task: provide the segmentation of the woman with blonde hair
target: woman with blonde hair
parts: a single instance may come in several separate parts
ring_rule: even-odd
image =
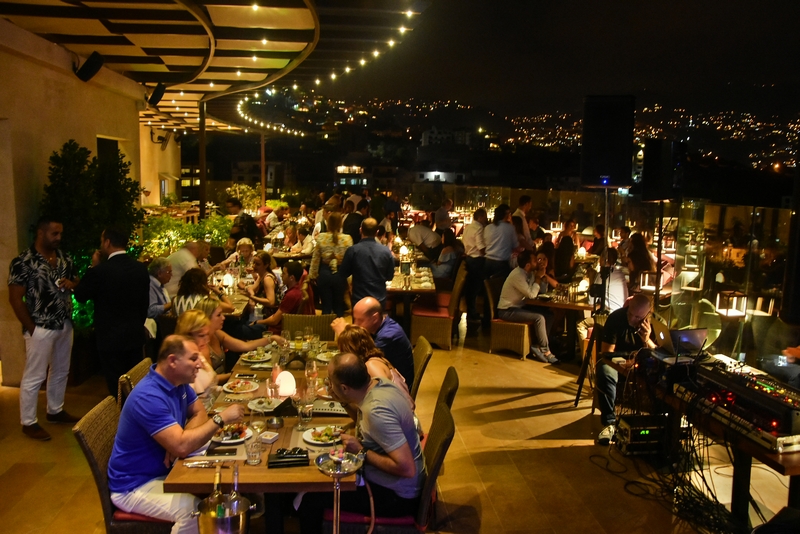
[[[179,316],[174,334],[185,335],[191,337],[199,349],[202,366],[198,371],[194,381],[191,385],[207,409],[215,401],[212,394],[216,386],[227,378],[225,375],[218,375],[215,369],[215,362],[224,372],[224,355],[218,355],[211,352],[209,345],[210,320],[202,310],[191,309],[185,312]]]
[[[211,272],[224,270],[230,267],[238,265],[242,261],[248,273],[252,268],[255,248],[251,239],[245,237],[239,240],[236,245],[236,251],[227,258],[216,265],[212,268]]]
[[[342,221],[341,213],[333,211],[327,219],[327,231],[321,233],[317,236],[316,243],[309,272],[309,279],[317,282],[317,289],[320,294],[322,313],[327,315],[333,311],[339,318],[344,316],[344,295],[348,280],[337,271],[347,249],[354,244],[351,235],[341,233]]]

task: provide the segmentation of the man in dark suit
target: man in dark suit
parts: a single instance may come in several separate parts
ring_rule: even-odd
[[[369,203],[366,199],[362,199],[356,207],[354,212],[348,214],[343,223],[342,232],[351,236],[354,244],[357,244],[361,238],[360,230],[361,224],[365,218],[369,216]]]
[[[108,228],[102,233],[100,250],[96,251],[92,259],[92,266],[74,290],[74,296],[79,302],[94,301],[94,321],[97,344],[109,392],[116,396],[119,376],[125,373],[143,359],[144,325],[149,304],[149,276],[145,266],[126,254],[128,235],[116,229]]]

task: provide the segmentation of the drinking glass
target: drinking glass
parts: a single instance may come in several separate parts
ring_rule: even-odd
[[[294,335],[294,348],[297,352],[303,348],[303,332],[301,331],[296,331]]]
[[[305,326],[307,327],[304,327],[304,338],[306,342],[308,342],[312,341],[313,335],[314,335],[313,328],[309,326]]]
[[[274,381],[270,379],[267,385],[268,398],[275,401],[279,399],[279,384]]]
[[[293,429],[297,431],[303,431],[307,429],[302,425],[301,412],[304,405],[304,399],[301,390],[298,388],[295,393],[291,398],[293,407],[297,410],[298,416],[298,423]]]
[[[245,444],[246,453],[247,457],[246,463],[249,465],[257,465],[261,463],[261,457],[262,449],[260,437],[255,437]]]
[[[284,344],[290,343],[291,339],[291,332],[288,330],[282,330],[281,332],[281,336],[284,340]]]
[[[305,371],[305,376],[309,383],[315,385],[318,374],[318,369],[316,360],[310,359],[306,362]]]

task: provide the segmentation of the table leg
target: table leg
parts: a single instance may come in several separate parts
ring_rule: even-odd
[[[800,475],[793,475],[795,476],[790,476],[789,487],[788,506],[794,508],[800,509]]]
[[[742,525],[750,526],[749,515],[750,485],[752,457],[734,446],[733,451],[733,475],[731,513]]]
[[[404,292],[403,295],[404,312],[403,323],[403,328],[407,336],[410,338],[411,332],[411,316],[412,292]]]
[[[564,358],[568,361],[573,361],[576,353],[577,333],[577,316],[583,312],[572,310],[567,310],[565,315],[566,317],[566,341],[567,349]]]

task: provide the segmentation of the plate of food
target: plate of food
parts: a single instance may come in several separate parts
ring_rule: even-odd
[[[343,431],[342,427],[332,426],[322,426],[309,429],[304,432],[302,437],[306,443],[319,446],[325,446],[340,442],[341,440],[340,436]]]
[[[251,364],[258,363],[267,362],[272,359],[272,354],[269,352],[263,352],[260,354],[255,351],[251,351],[243,354],[241,358],[241,362]]]
[[[223,390],[228,393],[247,393],[252,392],[257,390],[259,386],[258,383],[248,380],[237,379],[227,383],[223,386]]]
[[[275,400],[263,397],[259,397],[250,401],[247,405],[250,410],[256,412],[267,412],[272,411],[276,405],[280,402]]]
[[[316,357],[318,361],[325,362],[329,362],[334,358],[337,353],[333,352],[319,352]]]
[[[242,443],[253,436],[253,431],[242,422],[229,424],[218,430],[216,434],[212,437],[212,441],[220,443],[224,445],[234,445]]]

